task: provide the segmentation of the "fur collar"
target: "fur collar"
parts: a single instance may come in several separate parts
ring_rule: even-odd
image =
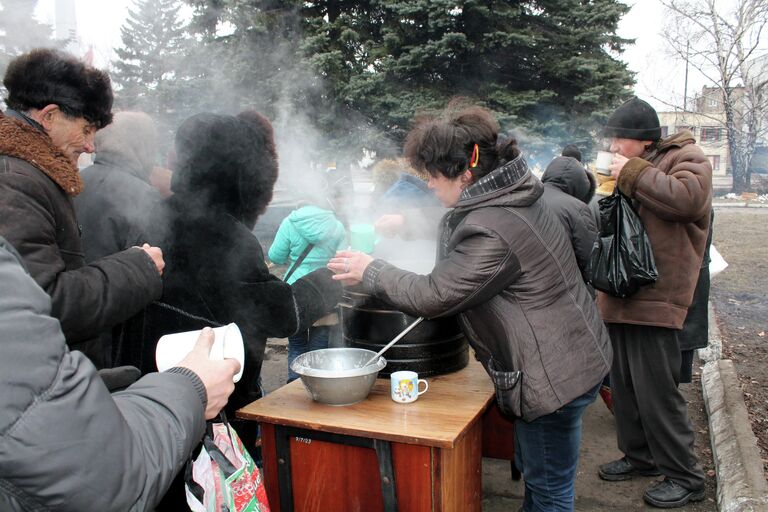
[[[0,155],[9,156],[23,160],[41,171],[59,186],[68,195],[75,196],[82,191],[82,182],[77,168],[63,152],[55,146],[47,135],[32,127],[16,119],[11,118],[0,113]]]

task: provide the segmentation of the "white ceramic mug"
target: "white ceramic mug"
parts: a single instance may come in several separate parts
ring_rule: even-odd
[[[599,174],[608,175],[612,174],[609,168],[613,161],[613,153],[606,151],[598,151],[596,156],[595,165],[596,170]]]
[[[410,403],[416,401],[418,397],[428,390],[428,382],[424,379],[418,379],[418,373],[411,371],[398,371],[391,374],[391,397],[393,401],[400,403]],[[420,391],[418,386],[424,382],[424,389]]]
[[[192,351],[202,331],[197,330],[164,335],[158,340],[155,357],[158,371],[162,372],[178,364]],[[225,326],[213,328],[215,340],[210,353],[211,360],[222,360],[226,358],[236,359],[240,364],[240,371],[234,376],[233,380],[236,384],[241,378],[244,368],[244,348],[242,335],[238,327],[234,322]]]

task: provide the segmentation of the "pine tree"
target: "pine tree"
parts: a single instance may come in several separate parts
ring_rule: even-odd
[[[116,50],[119,60],[115,62],[115,71],[110,75],[117,86],[116,103],[123,108],[141,110],[155,117],[159,124],[169,130],[173,130],[178,120],[178,113],[184,110],[184,91],[187,84],[187,56],[188,42],[184,24],[180,18],[179,12],[182,4],[177,0],[138,0],[129,12],[129,17],[121,30],[123,47]]]
[[[25,52],[37,47],[52,46],[52,28],[48,25],[36,21],[33,15],[37,2],[33,0],[1,0],[0,5],[0,77],[4,76],[7,65],[13,58]]]
[[[531,150],[559,150],[558,143],[577,142],[586,150],[604,119],[629,94],[633,76],[615,56],[630,42],[615,35],[619,19],[630,9],[617,0],[188,0],[196,9],[195,23],[210,49],[218,49],[217,63],[208,59],[211,69],[226,64],[226,70],[215,73],[229,82],[220,98],[240,98],[241,103],[274,112],[287,104],[304,114],[325,139],[324,150],[333,156],[350,149],[354,159],[364,147],[386,155],[398,153],[411,121],[418,111],[442,108],[454,97],[461,96],[494,110],[506,130],[516,129]],[[219,35],[223,22],[232,28],[226,36]],[[536,140],[547,142],[536,148]]]
[[[528,1],[488,0],[389,0],[349,2],[318,0],[304,3],[313,14],[312,34],[306,37],[309,58],[327,79],[334,96],[353,110],[370,119],[399,146],[417,110],[443,108],[453,96],[462,96],[493,109],[506,128],[520,128],[551,140],[589,142],[599,124],[628,92],[625,88],[632,84],[631,73],[613,56],[628,42],[615,35],[618,21],[629,8],[616,0],[546,0]],[[340,15],[334,19],[331,12],[341,6]]]

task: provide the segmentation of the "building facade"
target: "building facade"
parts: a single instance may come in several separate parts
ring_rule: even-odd
[[[725,126],[725,114],[722,110],[722,105],[720,102],[720,112],[713,112],[707,113],[678,111],[658,112],[663,138],[685,129],[690,130],[694,135],[699,145],[711,162],[714,175],[725,175],[731,173],[731,165],[729,155],[727,132]],[[715,109],[714,105],[707,108]],[[719,100],[715,98],[712,103]],[[707,103],[706,99],[701,103]]]

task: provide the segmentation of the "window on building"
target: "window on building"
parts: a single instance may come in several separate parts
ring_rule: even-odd
[[[668,136],[669,131],[669,127],[667,126],[661,126],[661,137],[664,138]]]
[[[714,98],[709,98],[709,102],[708,103],[710,108],[716,108],[719,106],[719,102],[718,99]]]
[[[714,127],[708,126],[710,127],[701,127],[701,136],[700,138],[701,142],[719,141],[721,138],[721,127]]]
[[[686,130],[690,131],[691,133],[695,135],[696,131],[695,127],[693,126],[682,125],[678,125],[676,126],[675,127],[675,133],[677,133],[681,131]]]
[[[712,166],[713,171],[719,171],[720,167],[720,155],[707,155],[707,157],[710,161]]]

